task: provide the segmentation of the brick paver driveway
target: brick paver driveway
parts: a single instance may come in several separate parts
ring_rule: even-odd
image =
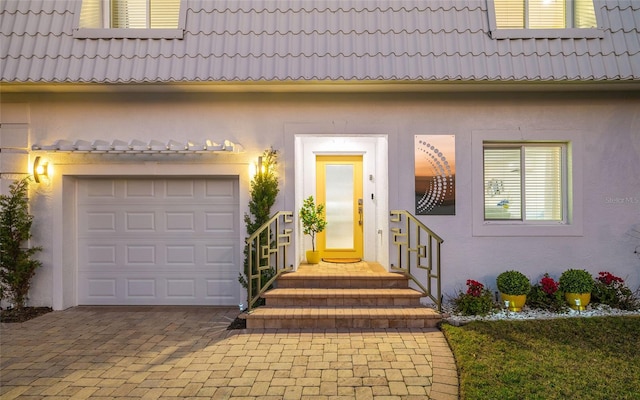
[[[22,324],[0,324],[0,398],[4,399],[159,398],[266,399],[458,399],[458,382],[454,360],[443,336],[438,330],[344,330],[227,331],[227,327],[238,313],[237,309],[205,308],[99,308],[80,307],[51,313]]]

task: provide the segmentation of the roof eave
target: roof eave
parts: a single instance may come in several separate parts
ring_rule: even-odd
[[[316,81],[258,81],[160,82],[98,83],[58,82],[0,82],[0,93],[90,93],[125,92],[138,93],[153,92],[166,93],[195,92],[263,93],[278,92],[304,93],[345,92],[359,93],[410,92],[494,92],[525,91],[537,92],[570,91],[640,91],[640,79],[625,80],[561,81],[515,81],[466,80],[444,81],[401,80]]]

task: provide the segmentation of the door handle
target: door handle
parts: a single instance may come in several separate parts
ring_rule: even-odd
[[[359,221],[359,225],[362,226],[363,224],[363,199],[358,199],[358,205]]]

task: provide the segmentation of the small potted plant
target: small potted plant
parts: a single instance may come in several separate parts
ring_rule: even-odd
[[[530,281],[525,275],[518,271],[511,270],[501,273],[497,278],[497,286],[501,295],[501,299],[509,310],[514,311],[521,311],[526,301],[526,296],[529,292],[531,287]]]
[[[576,310],[584,310],[591,300],[591,293],[594,287],[594,280],[590,273],[582,269],[569,269],[562,273],[559,280],[560,289],[565,293],[565,297],[570,307]]]
[[[309,264],[316,264],[320,262],[320,252],[316,250],[315,244],[316,234],[323,231],[327,224],[324,214],[324,204],[318,204],[316,207],[313,195],[304,200],[303,205],[299,212],[299,216],[303,226],[303,232],[311,237],[312,249],[306,252],[306,259]]]

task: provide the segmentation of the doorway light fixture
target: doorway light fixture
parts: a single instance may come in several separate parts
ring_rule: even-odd
[[[256,161],[252,162],[249,163],[249,176],[252,181],[255,177],[260,176],[263,174],[263,161],[261,156],[259,157],[258,157]]]
[[[46,160],[39,156],[37,156],[34,161],[33,168],[33,173],[34,179],[36,183],[40,183],[43,177],[49,179],[49,166],[50,164],[48,160]]]

